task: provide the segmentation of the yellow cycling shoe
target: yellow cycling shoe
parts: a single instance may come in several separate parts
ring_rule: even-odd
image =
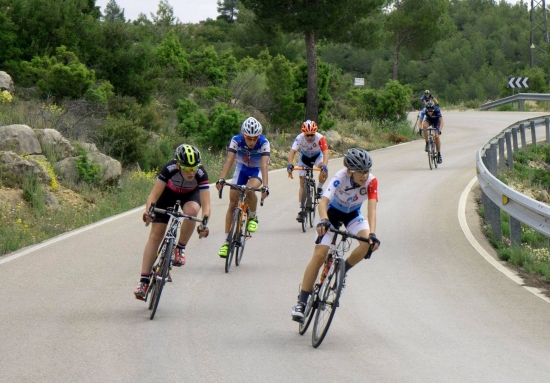
[[[224,242],[224,243],[220,249],[218,253],[219,256],[223,258],[226,258],[228,253],[229,242]]]
[[[257,231],[258,225],[258,220],[257,216],[253,216],[255,217],[250,218],[248,222],[247,230],[252,233],[253,232]]]

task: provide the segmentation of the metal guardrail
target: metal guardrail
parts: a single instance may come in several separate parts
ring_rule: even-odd
[[[508,127],[484,145],[478,152],[476,157],[477,179],[484,194],[497,207],[498,216],[486,217],[494,230],[496,225],[500,231],[500,210],[504,211],[510,215],[511,219],[515,219],[550,238],[550,206],[526,196],[507,186],[498,179],[498,168],[509,167],[513,166],[512,155],[519,150],[517,134],[518,130],[521,135],[522,148],[526,147],[525,128],[529,127],[531,131],[532,143],[536,145],[536,127],[542,125],[546,126],[546,142],[550,142],[550,115],[537,118],[520,121]],[[512,242],[518,244],[519,233],[511,232]],[[490,207],[484,205],[485,211],[492,214]],[[504,146],[506,146],[507,163],[504,157]],[[511,222],[511,231],[514,231],[514,222]],[[516,225],[516,229],[520,231],[520,225]],[[512,139],[514,139],[513,147],[512,151]]]
[[[550,101],[550,94],[538,93],[518,93],[518,94],[493,101],[483,104],[478,108],[481,110],[485,110],[502,105],[508,103],[517,101],[519,104],[519,110],[523,111],[524,100],[537,101]]]

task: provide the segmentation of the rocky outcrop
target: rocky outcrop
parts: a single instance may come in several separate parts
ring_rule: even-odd
[[[40,143],[41,147],[44,151],[47,150],[46,147],[61,153],[63,157],[68,157],[73,156],[76,154],[75,150],[68,140],[61,135],[57,130],[53,129],[37,129],[35,131],[37,138]]]
[[[100,170],[99,174],[103,183],[110,184],[117,183],[122,173],[122,168],[120,162],[106,155],[99,152],[90,152],[88,155],[88,162],[97,164]],[[68,181],[77,182],[79,178],[76,165],[77,161],[80,156],[72,157],[66,158],[58,162],[54,166],[54,168],[59,177]]]
[[[10,75],[4,71],[0,71],[0,91],[6,90],[12,94],[12,96],[15,92],[15,88],[14,83]]]
[[[5,126],[0,126],[0,151],[12,151],[20,155],[41,154],[42,150],[39,142],[33,130],[26,125],[9,125]]]
[[[342,138],[340,134],[336,131],[334,130],[330,130],[326,132],[325,131],[324,136],[330,148],[338,145],[342,142]]]
[[[52,179],[48,171],[37,161],[31,157],[23,158],[14,152],[10,151],[0,151],[0,167],[4,173],[11,174],[12,178],[19,180],[22,176],[28,172],[33,172],[43,184],[51,184]]]

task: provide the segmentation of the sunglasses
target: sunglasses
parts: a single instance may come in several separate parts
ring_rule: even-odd
[[[432,113],[435,111],[433,109],[429,109],[428,108],[427,113]]]
[[[354,171],[351,173],[356,173],[360,175],[368,175],[370,171],[371,170],[368,170],[364,171]]]
[[[249,140],[256,141],[259,139],[259,136],[250,136],[244,135],[244,138]]]
[[[315,134],[305,134],[305,138],[306,137],[310,138],[315,136]]]
[[[179,165],[181,170],[188,172],[195,172],[197,171],[199,166],[198,165],[196,166],[191,167],[187,166]]]

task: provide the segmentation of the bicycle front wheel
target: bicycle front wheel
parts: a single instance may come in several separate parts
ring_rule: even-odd
[[[234,217],[230,233],[228,237],[229,239],[229,246],[228,253],[226,258],[225,267],[225,272],[228,273],[231,267],[231,266],[235,252],[236,244],[238,240],[240,233],[240,209],[237,208],[234,213]]]
[[[243,255],[246,243],[248,236],[248,227],[247,223],[248,219],[248,214],[241,213],[241,221],[240,219],[241,224],[239,232],[238,246],[237,244],[236,248],[235,265],[239,267]]]
[[[344,277],[344,263],[339,259],[335,259],[335,263],[332,274],[327,275],[323,284],[320,289],[320,295],[314,322],[312,338],[312,345],[316,348],[322,343],[327,333],[338,306]]]
[[[171,256],[174,248],[174,244],[171,240],[167,245],[157,268],[153,274],[152,278],[154,279],[154,289],[152,293],[151,302],[149,307],[151,312],[150,316],[150,320],[153,320],[157,310],[163,288],[166,282],[170,267]]]
[[[430,170],[432,170],[432,166],[433,152],[433,145],[431,141],[428,141],[428,158]]]
[[[314,290],[310,296],[306,305],[304,313],[304,322],[299,324],[299,334],[304,335],[308,328],[314,316],[317,304],[317,291],[318,291],[316,287],[314,287]]]
[[[433,160],[434,167],[437,168],[438,166],[438,156],[435,150],[434,149],[434,153],[432,158]]]

